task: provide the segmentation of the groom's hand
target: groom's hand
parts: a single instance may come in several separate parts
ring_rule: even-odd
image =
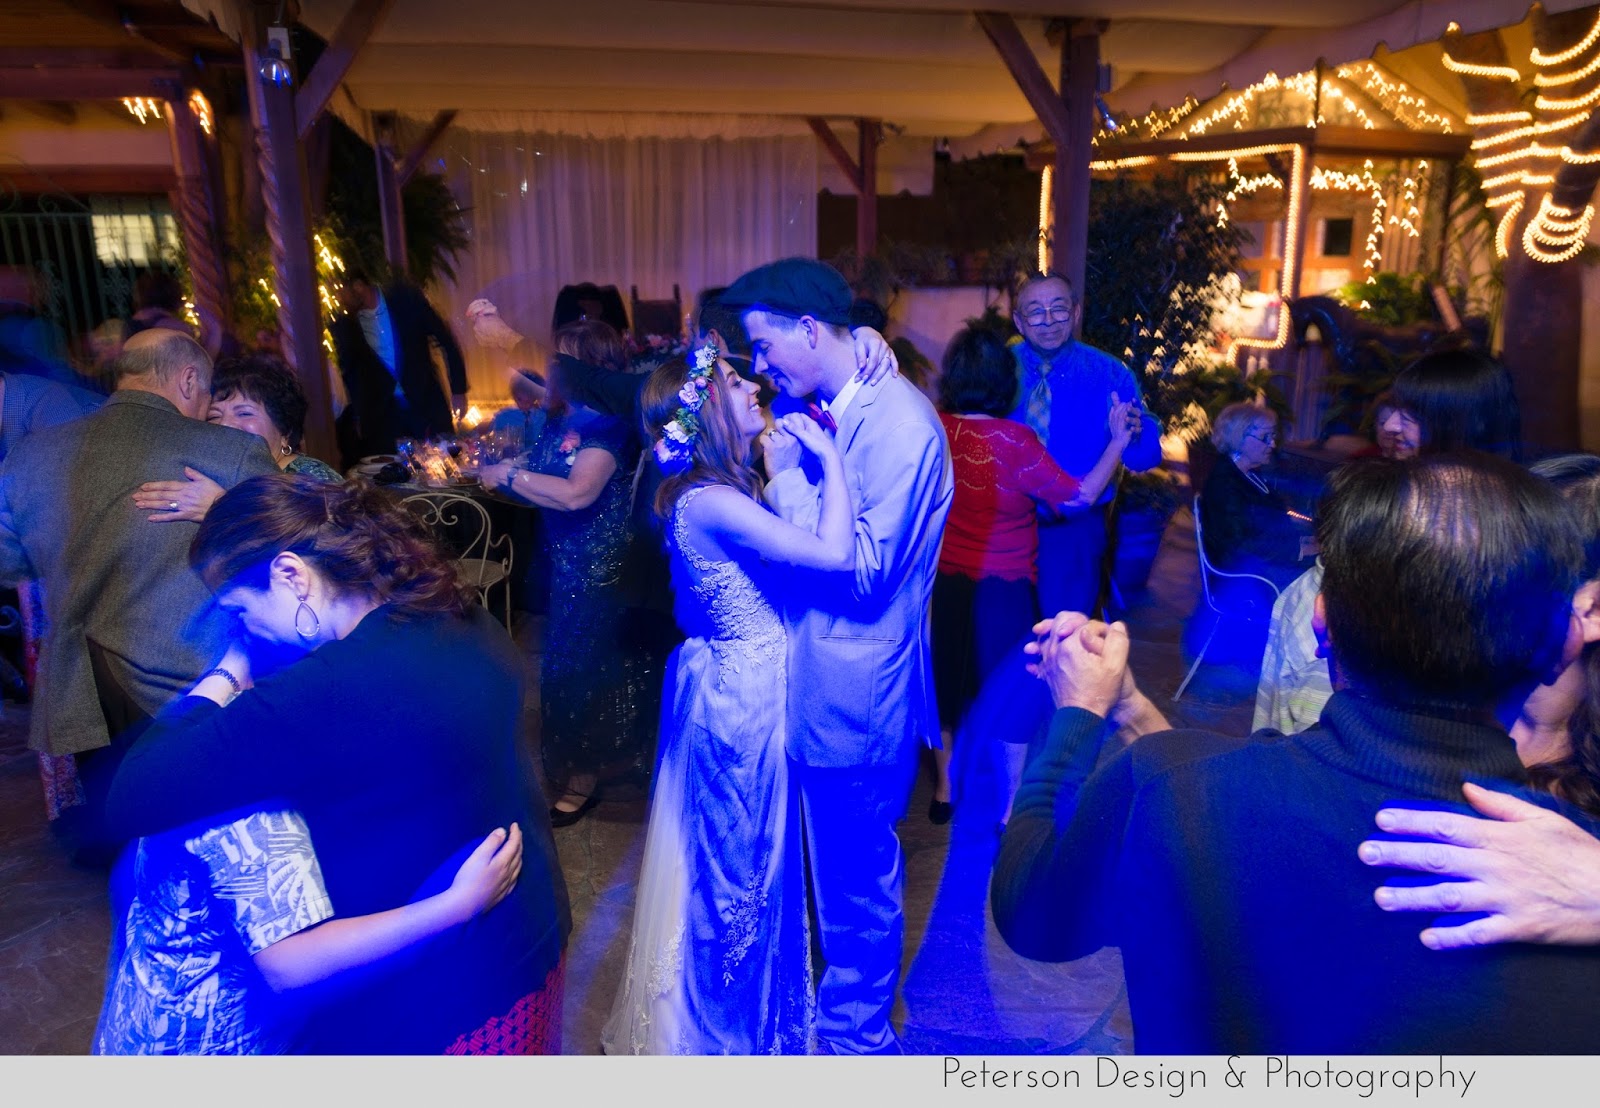
[[[769,481],[780,473],[798,466],[802,455],[802,445],[792,433],[777,425],[762,435],[762,452]]]

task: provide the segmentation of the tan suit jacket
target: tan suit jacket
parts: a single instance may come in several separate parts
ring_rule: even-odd
[[[231,626],[187,560],[197,523],[153,523],[131,502],[134,489],[148,480],[181,480],[188,465],[228,488],[247,478],[279,472],[263,442],[255,435],[187,418],[165,399],[151,392],[124,389],[114,393],[100,410],[77,420],[36,431],[14,446],[0,466],[0,581],[38,580],[42,586],[46,622],[38,667],[30,745],[41,752],[59,755],[93,751],[111,740],[100,695],[112,690],[151,715],[220,657]],[[103,661],[102,677],[119,688],[107,691],[96,684],[93,656]]]

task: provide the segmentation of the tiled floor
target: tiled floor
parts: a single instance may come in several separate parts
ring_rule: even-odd
[[[1132,1047],[1118,954],[1112,949],[1064,966],[1029,962],[1008,951],[986,916],[987,878],[995,847],[994,817],[976,801],[960,808],[953,824],[936,828],[925,819],[930,786],[924,777],[900,831],[907,855],[905,972],[896,1017],[907,1050],[919,1053],[1120,1053]],[[23,747],[27,711],[7,706],[0,724],[0,1054],[85,1052],[101,999],[109,927],[103,874],[70,866],[46,824],[34,761]],[[574,909],[565,1026],[568,1052],[594,1053],[621,971],[643,838],[645,800],[639,794],[609,798],[588,819],[555,834]],[[1147,593],[1128,612],[1135,670],[1147,692],[1165,707],[1185,672],[1179,640],[1197,590],[1192,525],[1185,509],[1169,529]],[[1170,717],[1174,723],[1240,733],[1248,729],[1255,679],[1225,666],[1206,665]]]

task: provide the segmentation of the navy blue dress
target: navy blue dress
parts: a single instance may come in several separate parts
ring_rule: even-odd
[[[613,455],[618,465],[596,500],[583,510],[542,512],[550,575],[550,594],[541,668],[542,753],[546,779],[552,789],[560,789],[573,775],[623,773],[645,767],[648,723],[643,717],[648,663],[627,641],[625,614],[627,595],[623,573],[630,541],[631,482],[637,458],[628,429],[618,421],[580,411],[548,419],[529,447],[528,469],[539,474],[567,478],[580,451],[596,447]]]

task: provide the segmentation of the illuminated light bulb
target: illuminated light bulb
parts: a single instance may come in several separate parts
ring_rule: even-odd
[[[1580,68],[1556,74],[1535,73],[1534,78],[1534,84],[1540,87],[1555,87],[1576,82],[1600,70],[1600,54]]]
[[[1297,145],[1277,144],[1214,152],[1180,152],[1169,155],[1170,159],[1176,161],[1215,161],[1233,158],[1247,158],[1272,153],[1279,153],[1290,150],[1298,151],[1303,149]]]
[[[202,132],[210,136],[213,132],[214,121],[211,107],[208,100],[200,90],[194,90],[190,95],[188,103],[190,110]]]
[[[1571,164],[1592,164],[1600,161],[1600,151],[1580,154],[1574,151],[1569,147],[1564,147],[1561,151],[1562,160]]]
[[[1538,128],[1534,125],[1507,130],[1493,135],[1477,138],[1472,141],[1470,148],[1474,150],[1485,149],[1512,141],[1521,138],[1528,138],[1538,133]]]
[[[1502,216],[1495,235],[1495,249],[1498,256],[1503,259],[1509,257],[1510,249],[1510,236],[1516,220],[1524,205],[1524,198],[1519,194],[1515,202]]]
[[[1486,169],[1528,157],[1536,147],[1531,146],[1518,148],[1514,150],[1476,159],[1476,165],[1481,170]]]
[[[1564,64],[1575,59],[1600,40],[1600,18],[1597,18],[1595,24],[1581,41],[1566,50],[1556,54],[1545,54],[1536,47],[1530,53],[1530,59],[1538,66],[1551,66]]]
[[[1226,356],[1231,362],[1240,348],[1281,349],[1286,345],[1290,331],[1290,315],[1285,293],[1294,287],[1295,274],[1294,267],[1298,246],[1299,212],[1302,198],[1296,190],[1290,189],[1286,225],[1284,255],[1284,264],[1280,272],[1278,317],[1276,335],[1271,339],[1238,338],[1230,343]],[[1291,181],[1299,181],[1306,152],[1304,147],[1296,145],[1289,148],[1293,151]]]
[[[1482,77],[1486,79],[1497,79],[1518,82],[1522,80],[1522,73],[1511,66],[1491,66],[1459,62],[1447,52],[1442,55],[1442,61],[1446,68],[1458,74]]]
[[[1593,205],[1586,205],[1581,213],[1554,203],[1545,195],[1538,210],[1525,229],[1522,240],[1525,251],[1535,260],[1551,264],[1558,264],[1576,256],[1584,247],[1594,215]]]
[[[1041,175],[1041,185],[1039,205],[1038,234],[1038,269],[1041,273],[1048,272],[1048,241],[1052,208],[1051,199],[1053,191],[1053,166],[1046,166]]]
[[[1590,113],[1580,112],[1563,118],[1543,123],[1536,124],[1534,129],[1537,133],[1544,134],[1553,133],[1565,130],[1588,119]]]
[[[1520,182],[1523,176],[1522,172],[1517,171],[1482,180],[1482,186],[1485,191],[1492,191],[1504,185]]]
[[[1600,100],[1600,84],[1592,90],[1582,96],[1566,100],[1555,99],[1541,95],[1536,98],[1535,106],[1543,110],[1558,111],[1576,110],[1586,108]]]

